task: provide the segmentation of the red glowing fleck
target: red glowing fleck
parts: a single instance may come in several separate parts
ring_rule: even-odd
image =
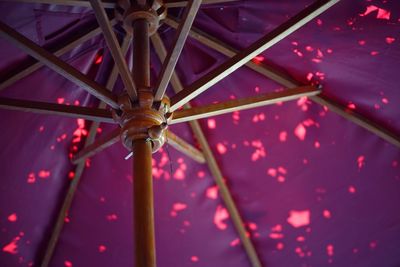
[[[326,251],[328,256],[332,257],[334,254],[334,246],[332,244],[328,244],[326,247]]]
[[[375,56],[379,54],[379,52],[377,51],[373,51],[369,54],[372,56]]]
[[[288,217],[287,222],[293,226],[293,227],[298,228],[310,224],[310,212],[309,210],[305,210],[301,211],[291,210]]]
[[[356,109],[356,105],[353,103],[349,103],[347,106],[348,109],[355,110]]]
[[[280,142],[286,142],[287,138],[287,132],[285,131],[281,131],[279,135],[279,138]]]
[[[271,231],[276,232],[281,232],[283,228],[281,224],[278,224],[274,226],[271,228]]]
[[[229,218],[229,214],[228,212],[225,208],[220,205],[218,205],[214,217],[214,223],[218,229],[223,230],[227,229],[227,224],[223,221],[226,220]]]
[[[391,12],[387,10],[383,9],[380,8],[378,11],[377,18],[380,19],[390,20]]]
[[[320,148],[320,143],[317,141],[315,141],[314,146],[316,148]]]
[[[105,248],[107,247],[103,245],[99,245],[98,250],[101,254],[102,253],[105,252],[107,248]]]
[[[395,40],[395,38],[393,37],[386,37],[385,39],[387,44],[392,44]]]
[[[306,129],[302,123],[301,123],[299,124],[298,124],[294,131],[294,133],[299,140],[305,140],[306,133]]]
[[[69,223],[70,222],[70,218],[69,217],[65,217],[64,220],[65,223]]]
[[[305,49],[309,52],[311,52],[315,49],[310,46],[306,46],[306,48]]]
[[[221,143],[218,143],[217,146],[217,150],[219,154],[224,154],[228,151],[227,150],[226,146]]]
[[[43,132],[44,130],[44,126],[40,126],[39,131],[39,132]]]
[[[70,179],[73,179],[75,176],[75,172],[71,171],[70,171],[68,175],[69,180]]]
[[[311,73],[308,73],[306,77],[308,81],[311,81],[314,75],[314,74],[310,72]]]
[[[280,176],[277,177],[277,181],[281,183],[285,182],[285,177],[280,175]]]
[[[103,60],[103,56],[101,55],[97,55],[95,59],[95,63],[96,65],[100,64]]]
[[[35,174],[33,173],[29,173],[28,176],[27,183],[35,183],[36,179]]]
[[[365,164],[365,156],[362,155],[358,157],[357,160],[357,164],[359,169],[361,169]]]
[[[17,214],[15,213],[11,214],[8,216],[8,221],[11,222],[16,222],[17,220]]]
[[[331,212],[328,210],[323,210],[323,216],[328,219],[331,218]]]
[[[200,259],[196,256],[192,256],[191,259],[192,262],[198,262],[199,260]]]
[[[366,41],[364,40],[359,40],[358,43],[361,47],[362,46],[366,44]]]
[[[382,103],[387,104],[389,103],[389,100],[386,98],[382,98],[381,102],[382,100]]]
[[[57,103],[59,104],[63,104],[65,100],[64,98],[57,98]]]
[[[13,254],[17,254],[18,252],[18,244],[17,244],[20,239],[20,237],[18,236],[14,238],[13,239],[9,244],[8,244],[4,246],[2,250],[7,253]]]
[[[280,166],[278,168],[278,172],[282,174],[287,174],[287,171],[284,167]]]
[[[211,129],[215,129],[216,127],[216,123],[215,119],[208,119],[207,122],[208,128]]]
[[[83,119],[77,119],[77,123],[79,128],[84,128],[85,126],[85,120]]]
[[[203,171],[199,171],[198,170],[197,175],[199,178],[204,178],[205,176],[205,172]]]
[[[118,218],[119,217],[115,214],[109,214],[111,215],[107,215],[106,217],[108,221],[116,221]]]
[[[73,266],[71,261],[64,261],[64,266],[67,267],[72,267]]]
[[[268,174],[269,175],[273,177],[276,177],[277,173],[277,170],[274,168],[269,168],[267,172]]]
[[[277,242],[276,249],[279,250],[283,250],[284,246],[285,245],[281,242],[279,242],[278,244]]]
[[[352,194],[354,194],[356,192],[356,188],[353,186],[349,186],[348,188],[348,192]]]
[[[48,178],[50,175],[50,171],[42,170],[40,171],[39,171],[38,175],[39,177],[45,179],[43,178]]]
[[[217,199],[218,197],[218,187],[216,186],[212,186],[214,187],[209,187],[206,191],[206,196],[211,199]]]
[[[265,60],[265,57],[261,55],[259,55],[255,57],[251,60],[255,63],[258,64],[259,64]]]
[[[295,46],[298,46],[298,42],[294,41],[291,43],[291,44]]]

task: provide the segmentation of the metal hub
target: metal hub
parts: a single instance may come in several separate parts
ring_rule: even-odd
[[[133,1],[127,0],[119,0],[116,6],[115,10],[116,18],[123,22],[123,27],[128,33],[132,34],[133,30],[132,26],[135,20],[141,19],[145,19],[149,24],[149,35],[154,34],[157,30],[160,24],[160,20],[164,19],[166,17],[167,11],[166,7],[163,5],[163,1],[161,0],[146,1],[143,5]]]
[[[113,111],[113,116],[115,121],[118,122],[121,127],[121,140],[123,144],[128,150],[132,151],[132,145],[133,141],[141,139],[151,141],[152,145],[152,152],[154,153],[162,147],[166,140],[166,130],[172,117],[172,113],[169,113],[170,102],[168,97],[164,97],[162,101],[159,110],[150,105],[146,105],[132,104],[128,96],[125,95],[119,98],[119,102],[121,109],[120,111]]]

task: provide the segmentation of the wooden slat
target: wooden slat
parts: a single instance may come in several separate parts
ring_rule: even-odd
[[[326,106],[330,110],[352,122],[371,132],[399,148],[400,148],[400,135],[393,132],[361,115],[332,100],[325,96],[321,95],[316,97],[311,97],[311,100],[321,105]]]
[[[273,80],[287,88],[291,88],[300,86],[291,76],[286,73],[277,70],[267,65],[262,62],[255,62],[251,60],[246,63],[246,66]],[[190,37],[211,48],[230,58],[234,56],[240,52],[227,44],[212,36],[194,27],[192,27],[189,35]],[[164,23],[176,29],[179,25],[179,21],[175,18],[168,16],[164,21]]]
[[[85,160],[85,159],[94,155],[102,151],[112,145],[118,142],[120,133],[120,128],[118,128],[109,133],[102,137],[98,139],[93,143],[91,145],[87,146],[76,154],[72,159],[72,163],[76,164],[80,162]]]
[[[169,144],[177,150],[181,152],[199,163],[205,163],[205,159],[203,153],[199,150],[188,143],[172,132],[171,131],[167,131],[167,140],[168,144]]]
[[[137,93],[135,85],[131,74],[126,63],[125,58],[119,45],[116,37],[114,33],[110,22],[104,9],[101,4],[101,0],[90,0],[93,9],[98,22],[102,30],[107,44],[117,66],[122,80],[125,86],[125,89],[132,100],[137,100]]]
[[[40,61],[45,65],[81,87],[91,94],[110,105],[112,107],[117,109],[119,108],[116,96],[115,96],[105,88],[60,59],[42,48],[27,38],[0,21],[0,35],[4,38],[10,41],[30,55]]]
[[[50,263],[52,257],[64,224],[65,217],[67,213],[70,208],[76,190],[82,175],[85,165],[85,161],[82,161],[76,165],[75,175],[69,186],[66,196],[64,200],[60,211],[55,222],[50,238],[47,244],[46,250],[42,261],[40,267],[47,267]],[[97,130],[100,124],[97,122],[93,122],[90,127],[88,135],[86,139],[84,147],[91,145],[94,141],[97,133]],[[106,87],[111,92],[113,88],[118,77],[118,71],[115,64],[111,72],[107,82]],[[130,39],[129,37],[125,37],[123,42],[122,49],[125,55],[128,49],[129,45]],[[99,105],[99,108],[104,108],[106,104],[102,101]]]
[[[5,109],[21,111],[26,112],[30,112],[42,114],[54,115],[58,115],[75,118],[81,118],[94,121],[110,123],[115,123],[109,110],[103,109],[92,108],[77,106],[51,103],[25,100],[6,98],[0,97],[0,108]]]
[[[200,145],[207,164],[216,183],[220,191],[221,197],[227,208],[234,226],[237,232],[248,257],[252,267],[261,267],[262,265],[254,246],[250,238],[247,234],[244,226],[244,222],[240,215],[235,203],[232,197],[228,187],[225,183],[220,169],[211,150],[198,121],[194,120],[189,122],[189,123],[194,134]],[[159,35],[156,33],[150,38],[161,62],[166,58],[166,49]],[[172,86],[176,93],[184,89],[183,88],[182,83],[174,71],[171,81]],[[185,108],[191,108],[190,103],[185,104]]]
[[[87,7],[91,7],[89,0],[13,0],[11,1],[17,2],[31,3],[46,4],[63,5],[72,6]],[[104,8],[114,8],[116,4],[115,5],[115,0],[102,0],[102,4]],[[0,2],[5,1],[9,1],[11,0],[0,0]]]
[[[164,3],[166,7],[170,8],[179,7],[183,7],[187,5],[188,1],[184,0],[185,1],[179,0],[164,0]],[[202,3],[202,4],[206,5],[213,4],[220,4],[239,1],[241,0],[203,0]]]
[[[94,36],[98,35],[101,31],[100,27],[98,27],[85,33],[79,37],[67,42],[68,43],[58,50],[54,52],[55,57],[59,57],[64,54],[76,47],[93,38]],[[23,70],[16,73],[9,77],[0,84],[0,91],[8,87],[19,80],[27,76],[42,67],[44,63],[37,61],[24,68]],[[114,25],[116,22],[115,18],[110,22]]]
[[[171,111],[175,110],[215,84],[227,76],[231,73],[245,64],[250,60],[301,27],[338,2],[340,0],[321,0],[312,4],[280,26],[274,30],[270,32],[243,51],[231,58],[221,65],[198,80],[193,83],[177,94],[171,99]]]
[[[198,107],[193,107],[190,109],[186,109],[175,111],[173,117],[172,124],[190,121],[224,114],[236,111],[254,108],[292,100],[307,96],[313,96],[318,94],[321,92],[318,88],[310,86],[305,86],[279,92],[268,93],[240,99],[236,99],[214,104]]]
[[[176,33],[172,48],[168,53],[166,58],[163,63],[157,83],[155,87],[156,91],[155,96],[155,101],[161,101],[164,95],[168,85],[173,72],[178,61],[180,55],[183,48],[189,32],[194,20],[197,13],[200,7],[202,0],[189,0],[186,8],[181,22]]]
[[[316,103],[326,106],[333,112],[347,119],[382,138],[388,142],[400,148],[400,139],[399,135],[359,114],[354,111],[350,111],[344,106],[322,95],[310,97],[310,99]],[[256,63],[250,60],[246,65],[246,66],[280,84],[283,86],[290,88],[295,88],[303,85],[301,82],[297,81],[287,74],[280,71],[272,67],[262,63]],[[219,40],[199,30],[192,27],[192,29],[189,35],[205,45],[229,57],[233,57],[238,51]],[[170,17],[165,20],[165,23],[172,27],[176,28],[178,26],[178,22]]]

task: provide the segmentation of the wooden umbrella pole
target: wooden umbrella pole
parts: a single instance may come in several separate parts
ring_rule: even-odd
[[[134,229],[135,251],[135,266],[146,267],[156,267],[155,247],[154,224],[154,206],[153,195],[152,172],[152,143],[146,138],[134,139],[131,146],[134,153],[133,162],[133,171],[134,177],[133,181],[134,191]],[[143,107],[149,105],[149,97],[152,98],[152,92],[150,88],[150,54],[148,28],[148,23],[145,19],[140,19],[135,21],[133,25],[134,31],[133,43],[134,47],[133,58],[134,65],[133,70],[133,75],[136,83],[139,89],[139,105]]]

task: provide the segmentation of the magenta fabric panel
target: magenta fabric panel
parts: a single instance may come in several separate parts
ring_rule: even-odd
[[[303,97],[296,101],[204,119],[201,123],[256,248],[265,266],[397,266],[400,261],[400,216],[398,210],[400,202],[400,149]],[[324,94],[399,133],[399,97],[397,74],[399,67],[399,3],[395,1],[357,1],[343,0],[333,8],[261,55],[257,60],[282,67],[303,83],[322,83]],[[0,110],[1,143],[0,228],[0,263],[5,266],[29,266],[34,260],[38,261],[49,237],[50,229],[69,182],[68,177],[73,169],[68,157],[76,129],[83,129],[82,121],[48,116]],[[206,165],[196,163],[171,147],[154,155],[154,178],[157,258],[160,267],[175,266],[251,266],[247,258]],[[50,266],[133,266],[132,217],[132,177],[131,162],[123,159],[128,152],[119,143],[90,159],[88,163]],[[218,37],[238,49],[244,48],[300,11],[312,1],[261,1],[254,0],[203,6],[194,24],[205,32]],[[83,23],[94,21],[90,9],[49,5],[1,3],[2,21],[17,29],[36,42],[50,48],[62,41]],[[1,92],[0,96],[87,105],[92,106],[96,101],[85,92],[45,67]],[[281,86],[243,67],[193,100],[193,106],[279,90]],[[225,57],[189,38],[178,64],[178,72],[186,86],[225,61]],[[98,36],[62,58],[86,73],[95,60],[97,51],[105,44]],[[7,74],[28,57],[1,39],[0,71]],[[172,125],[172,130],[192,144],[196,144],[188,125]],[[109,56],[106,52],[98,78],[103,82],[108,70]],[[166,29],[162,34],[169,47],[176,31]],[[153,54],[152,70],[155,77],[161,66]],[[101,125],[102,134],[111,130],[111,125]],[[116,91],[123,89],[119,80]]]

